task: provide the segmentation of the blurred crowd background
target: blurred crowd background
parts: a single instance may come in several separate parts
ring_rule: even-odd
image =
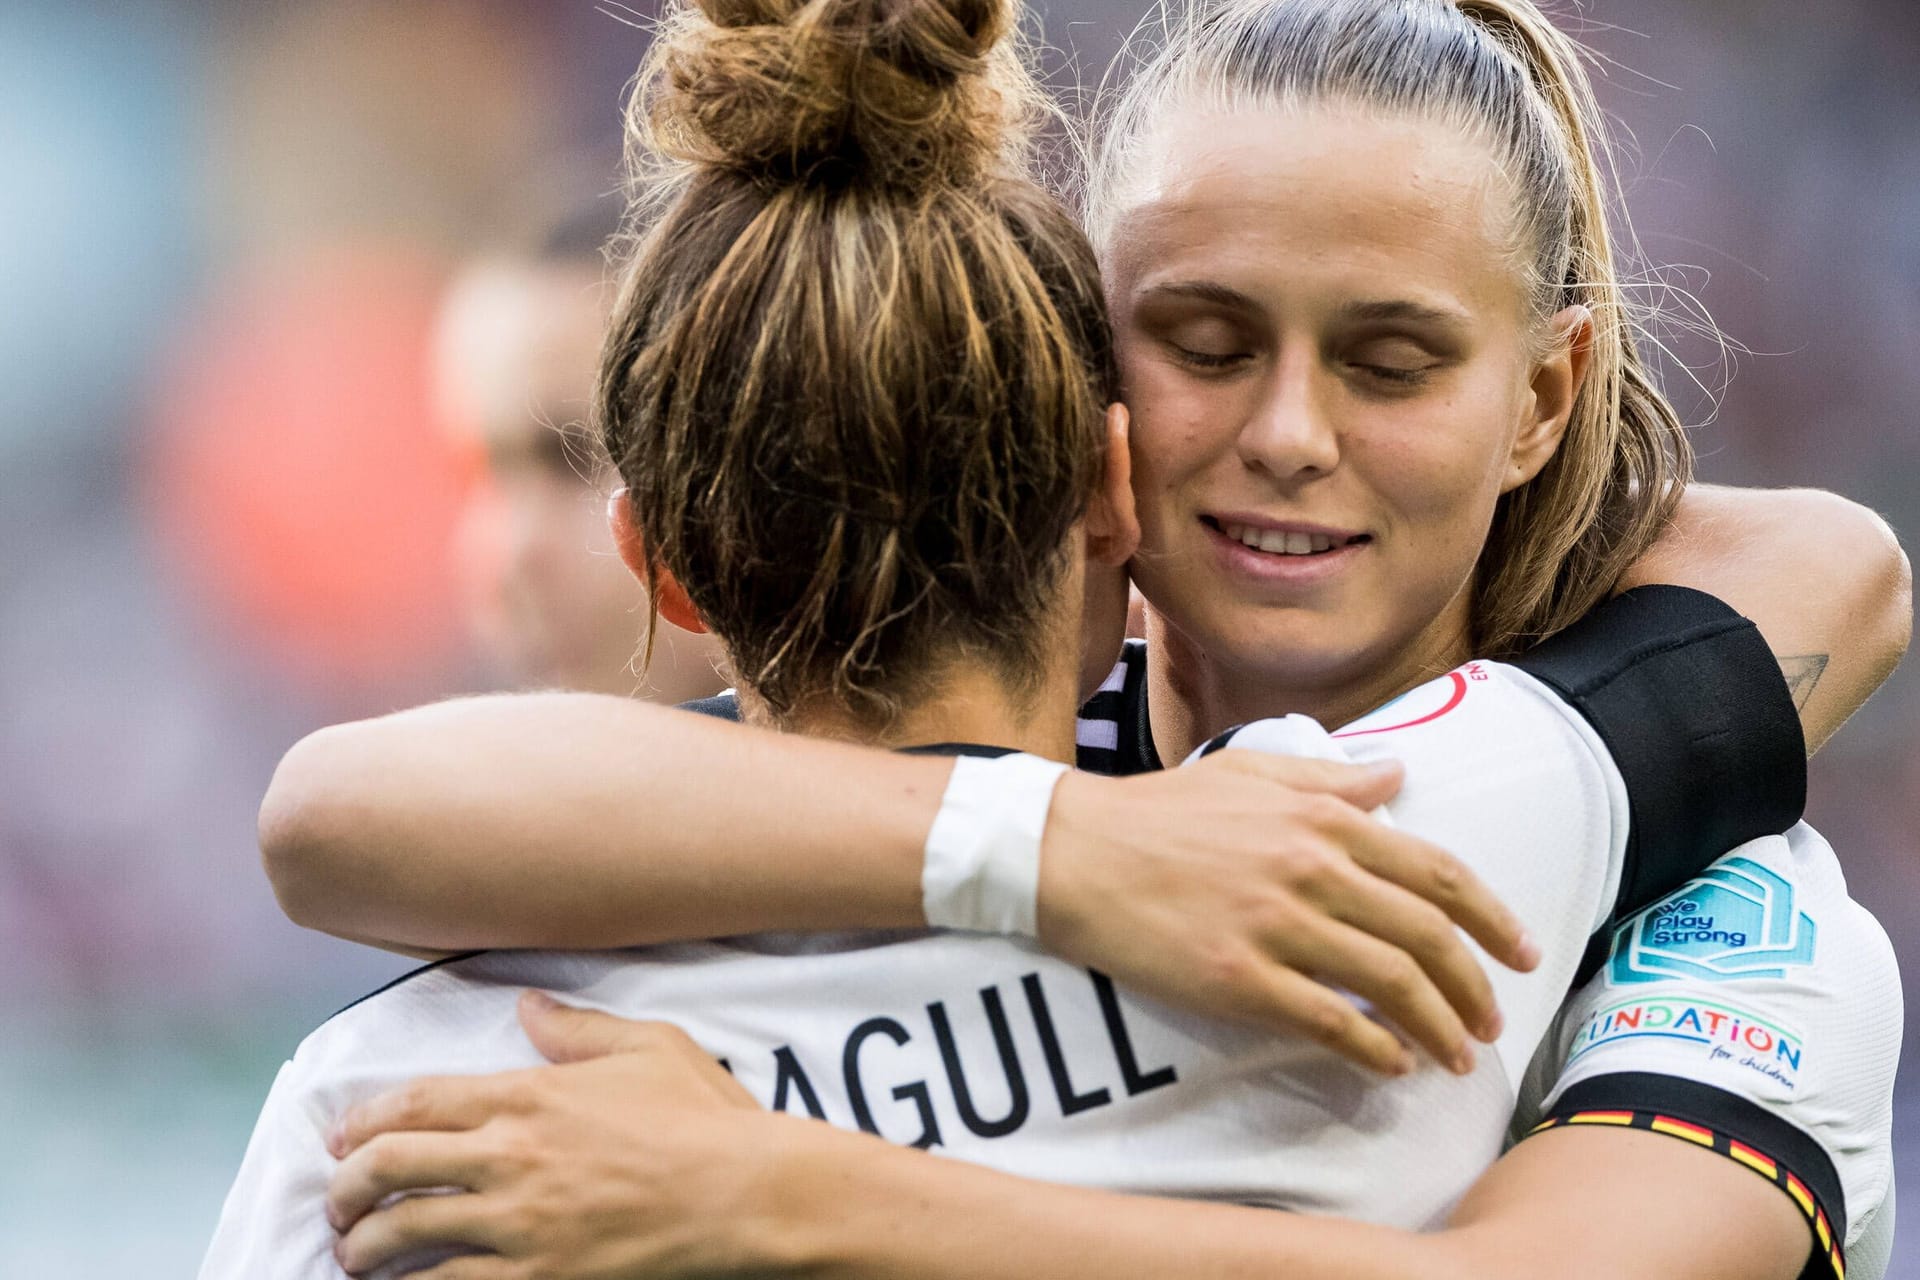
[[[568,643],[592,614],[638,633],[637,596],[599,540],[601,498],[574,476],[565,425],[582,414],[596,285],[590,247],[616,219],[620,94],[643,52],[648,9],[571,0],[0,0],[0,1150],[0,1276],[190,1276],[275,1068],[307,1028],[405,963],[302,932],[279,917],[253,847],[254,808],[281,751],[313,727],[451,694],[582,673],[629,692],[628,637],[594,652]],[[1710,480],[1830,487],[1876,507],[1913,546],[1920,523],[1920,10],[1902,0],[1593,0],[1558,12],[1606,58],[1602,92],[1626,143],[1620,162],[1654,289],[1687,288],[1748,352],[1722,396],[1683,393]],[[1920,958],[1920,681],[1903,671],[1816,761],[1812,810],[1909,965]],[[1049,0],[1042,11],[1060,85],[1095,84],[1141,10],[1122,0]],[[1900,1157],[1909,1223],[1920,1222],[1920,1049],[1908,1052]],[[1676,349],[1716,394],[1723,379],[1708,346],[1682,337]],[[661,682],[709,677],[697,652],[667,665]],[[1920,1280],[1919,1245],[1894,1272]]]

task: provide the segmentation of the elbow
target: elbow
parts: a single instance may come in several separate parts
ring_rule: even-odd
[[[1913,626],[1913,574],[1910,561],[1890,526],[1877,515],[1869,512],[1879,531],[1879,553],[1883,561],[1882,607],[1886,615],[1882,653],[1886,672],[1890,674],[1903,658],[1910,644]]]
[[[330,924],[328,886],[338,881],[329,862],[329,854],[340,846],[337,836],[341,818],[337,802],[345,790],[333,780],[335,740],[341,730],[334,728],[317,731],[296,743],[278,764],[258,812],[257,834],[263,866],[280,907],[289,920],[304,927],[325,930]]]
[[[1912,567],[1895,533],[1881,516],[1860,504],[1831,493],[1810,492],[1805,496],[1811,511],[1806,527],[1816,531],[1811,544],[1826,549],[1822,559],[1838,568],[1842,604],[1853,624],[1851,632],[1858,640],[1863,664],[1877,687],[1898,665],[1907,651],[1912,635]]]

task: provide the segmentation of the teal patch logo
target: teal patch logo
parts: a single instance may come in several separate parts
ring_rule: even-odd
[[[1816,928],[1811,916],[1796,910],[1793,885],[1748,857],[1732,857],[1722,860],[1679,891],[1630,918],[1615,934],[1608,970],[1609,984],[1620,985],[1684,978],[1715,980],[1784,977],[1787,968],[1810,964],[1814,955]]]

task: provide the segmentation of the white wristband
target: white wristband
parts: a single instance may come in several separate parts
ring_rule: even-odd
[[[994,758],[958,756],[939,810],[926,839],[922,882],[924,911],[929,926],[1023,937],[1036,936],[1040,846],[1053,791],[1068,766],[1023,753]]]

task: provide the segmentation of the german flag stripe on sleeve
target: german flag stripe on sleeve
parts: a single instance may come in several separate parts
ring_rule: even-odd
[[[1776,1162],[1738,1142],[1729,1141],[1729,1155],[1734,1159],[1747,1165],[1772,1181],[1778,1177],[1778,1167]]]
[[[1844,1207],[1831,1161],[1807,1135],[1745,1099],[1694,1081],[1645,1072],[1594,1077],[1573,1085],[1527,1136],[1566,1126],[1597,1126],[1640,1129],[1691,1143],[1732,1160],[1778,1186],[1798,1208],[1808,1223],[1810,1249],[1799,1280],[1845,1280]],[[1628,1098],[1645,1105],[1622,1106]]]
[[[1653,1130],[1709,1147],[1715,1146],[1716,1136],[1709,1130],[1669,1117],[1656,1115],[1649,1127]]]

